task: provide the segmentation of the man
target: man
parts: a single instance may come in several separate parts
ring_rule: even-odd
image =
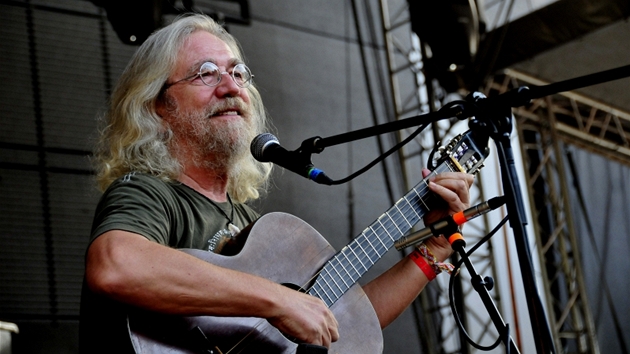
[[[182,18],[154,34],[138,49],[114,90],[97,157],[99,184],[106,190],[97,208],[92,231],[92,240],[87,250],[85,280],[82,298],[80,344],[82,352],[133,353],[127,334],[126,311],[132,307],[159,313],[186,316],[202,315],[263,318],[288,337],[300,342],[328,346],[339,338],[338,325],[334,315],[321,300],[256,276],[217,266],[181,252],[175,248],[194,248],[218,252],[224,240],[256,219],[258,215],[243,203],[257,198],[269,175],[270,166],[255,161],[249,153],[248,144],[257,134],[265,130],[265,111],[236,41],[211,19],[201,14]],[[411,260],[404,259],[364,288],[378,316],[381,327],[388,326],[409,304],[429,281],[426,274]],[[468,190],[472,182],[472,176],[459,173],[447,173],[436,176],[428,187],[447,202],[449,208],[431,214],[432,220],[465,209],[469,204]],[[452,251],[442,238],[430,241],[429,247],[440,261],[446,259]]]

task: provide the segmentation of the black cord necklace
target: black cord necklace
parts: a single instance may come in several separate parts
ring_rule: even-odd
[[[228,202],[231,207],[231,214],[229,217],[227,214],[220,206],[211,199],[193,188],[189,186],[184,183],[181,184],[201,196],[212,204],[228,221],[227,225],[227,229],[233,237],[241,231],[233,222],[234,218],[234,210],[235,208],[230,196],[229,193],[226,193]]]

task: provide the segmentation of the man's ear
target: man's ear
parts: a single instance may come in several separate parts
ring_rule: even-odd
[[[155,111],[159,117],[163,118],[166,112],[166,105],[164,97],[165,94],[161,94],[157,99],[154,104],[155,106]]]

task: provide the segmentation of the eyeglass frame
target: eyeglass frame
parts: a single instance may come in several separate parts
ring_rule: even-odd
[[[244,63],[239,63],[233,66],[231,72],[225,71],[219,72],[219,78],[214,85],[210,85],[205,82],[201,76],[201,71],[204,65],[208,64],[212,64],[220,70],[218,66],[214,63],[210,61],[206,61],[200,65],[198,72],[189,76],[176,81],[171,83],[165,83],[163,91],[165,91],[172,86],[181,82],[185,81],[189,81],[199,76],[203,84],[209,87],[213,87],[218,86],[221,82],[223,74],[228,74],[232,79],[237,86],[242,88],[246,88],[250,86],[253,80],[254,76],[249,68]],[[234,68],[239,67],[237,66],[242,66],[250,74],[250,78],[242,85],[239,84],[234,76]]]

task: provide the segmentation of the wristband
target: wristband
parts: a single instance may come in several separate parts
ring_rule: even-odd
[[[428,263],[427,261],[422,255],[418,249],[415,249],[410,255],[409,253],[409,258],[419,267],[428,279],[430,281],[436,278],[436,274],[432,267]]]
[[[432,268],[436,274],[440,274],[442,271],[446,271],[447,273],[451,274],[455,267],[451,263],[443,262],[439,262],[437,258],[423,242],[416,247],[416,251],[418,251],[422,257],[424,257],[427,262]]]

